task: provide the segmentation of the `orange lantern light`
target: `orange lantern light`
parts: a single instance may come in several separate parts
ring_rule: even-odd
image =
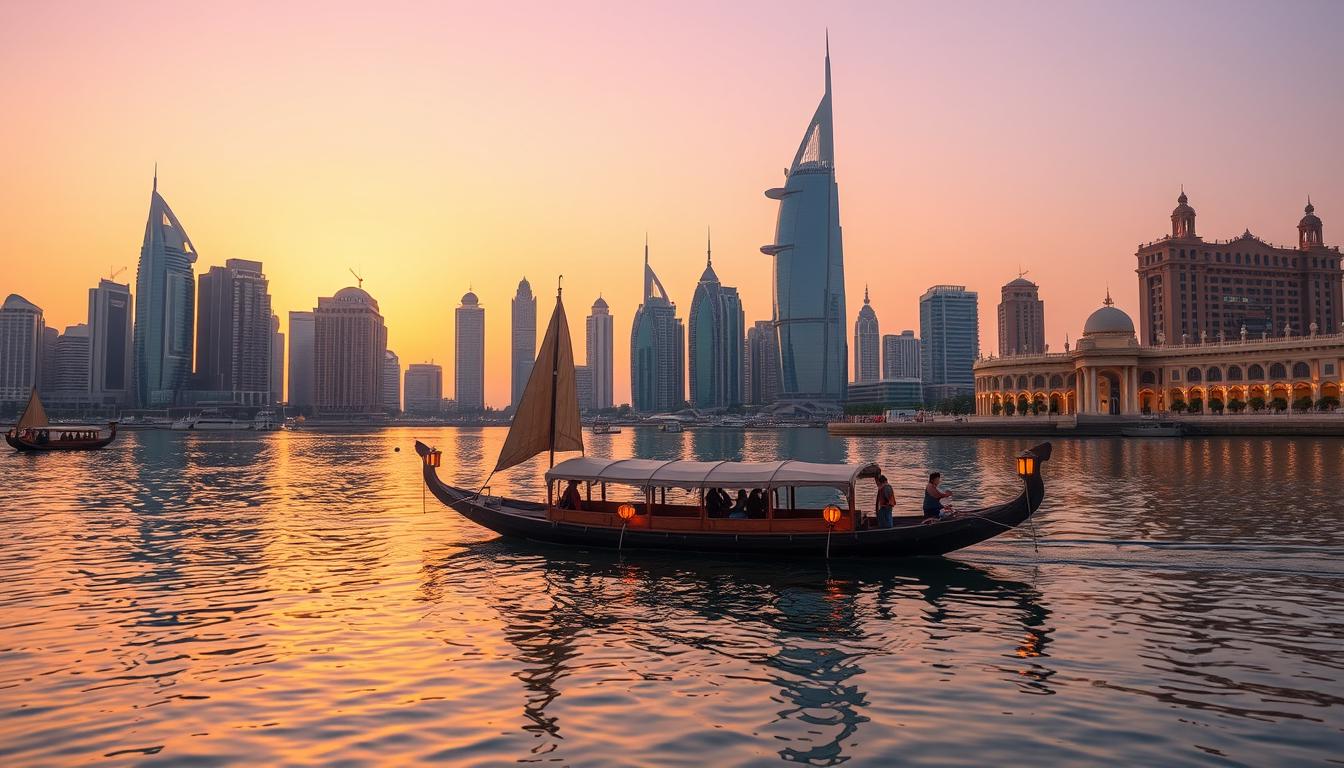
[[[425,456],[425,464],[430,467],[437,468],[441,466],[441,451],[435,449],[428,452]]]
[[[635,506],[629,503],[623,503],[617,507],[617,516],[624,521],[628,521],[636,514],[636,510]]]
[[[825,507],[822,511],[822,515],[825,522],[832,526],[838,523],[842,515],[842,510],[837,506],[833,504]]]
[[[1025,478],[1035,473],[1035,457],[1027,454],[1025,454],[1017,458],[1017,470],[1019,475]]]

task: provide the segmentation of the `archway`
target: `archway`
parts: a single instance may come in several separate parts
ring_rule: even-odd
[[[1096,376],[1097,384],[1097,394],[1098,412],[1102,414],[1117,415],[1121,414],[1122,393],[1119,376],[1111,371],[1098,371]]]

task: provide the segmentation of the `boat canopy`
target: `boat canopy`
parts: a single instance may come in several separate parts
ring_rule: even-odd
[[[693,489],[710,487],[745,488],[808,487],[829,487],[847,489],[859,478],[875,477],[881,472],[877,464],[831,464],[796,461],[754,462],[627,459],[619,460],[591,457],[577,457],[559,463],[546,473],[547,481],[568,480],[622,484],[644,487],[663,487]]]

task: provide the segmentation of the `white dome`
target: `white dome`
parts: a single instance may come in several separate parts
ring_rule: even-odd
[[[1132,319],[1123,311],[1109,304],[1095,311],[1087,318],[1084,328],[1084,336],[1099,333],[1123,333],[1132,335],[1136,332]]]

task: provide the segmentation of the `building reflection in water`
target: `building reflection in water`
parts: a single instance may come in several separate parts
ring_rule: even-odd
[[[861,744],[869,697],[866,662],[891,655],[891,637],[911,630],[908,618],[899,617],[893,605],[916,597],[928,606],[922,616],[930,624],[925,653],[950,631],[971,631],[1003,638],[1003,674],[1031,693],[1049,693],[1052,671],[1043,664],[1050,639],[1049,613],[1035,587],[971,565],[939,560],[895,573],[885,564],[839,563],[824,567],[698,560],[692,569],[683,558],[645,553],[627,559],[607,552],[574,552],[494,539],[423,563],[421,594],[428,602],[444,599],[464,572],[496,571],[488,580],[510,585],[485,599],[499,616],[503,634],[515,650],[516,676],[523,684],[522,729],[540,740],[531,751],[561,761],[566,729],[559,715],[547,711],[563,696],[583,697],[581,677],[593,666],[611,666],[613,647],[628,658],[656,653],[662,658],[630,660],[647,677],[694,690],[741,686],[745,680],[770,686],[780,707],[774,721],[750,727],[751,737],[773,745],[783,760],[811,765],[836,765],[851,759],[847,751]],[[655,670],[671,659],[674,666],[662,679]],[[663,693],[658,700],[673,708],[677,696]],[[638,715],[611,713],[640,723]]]

